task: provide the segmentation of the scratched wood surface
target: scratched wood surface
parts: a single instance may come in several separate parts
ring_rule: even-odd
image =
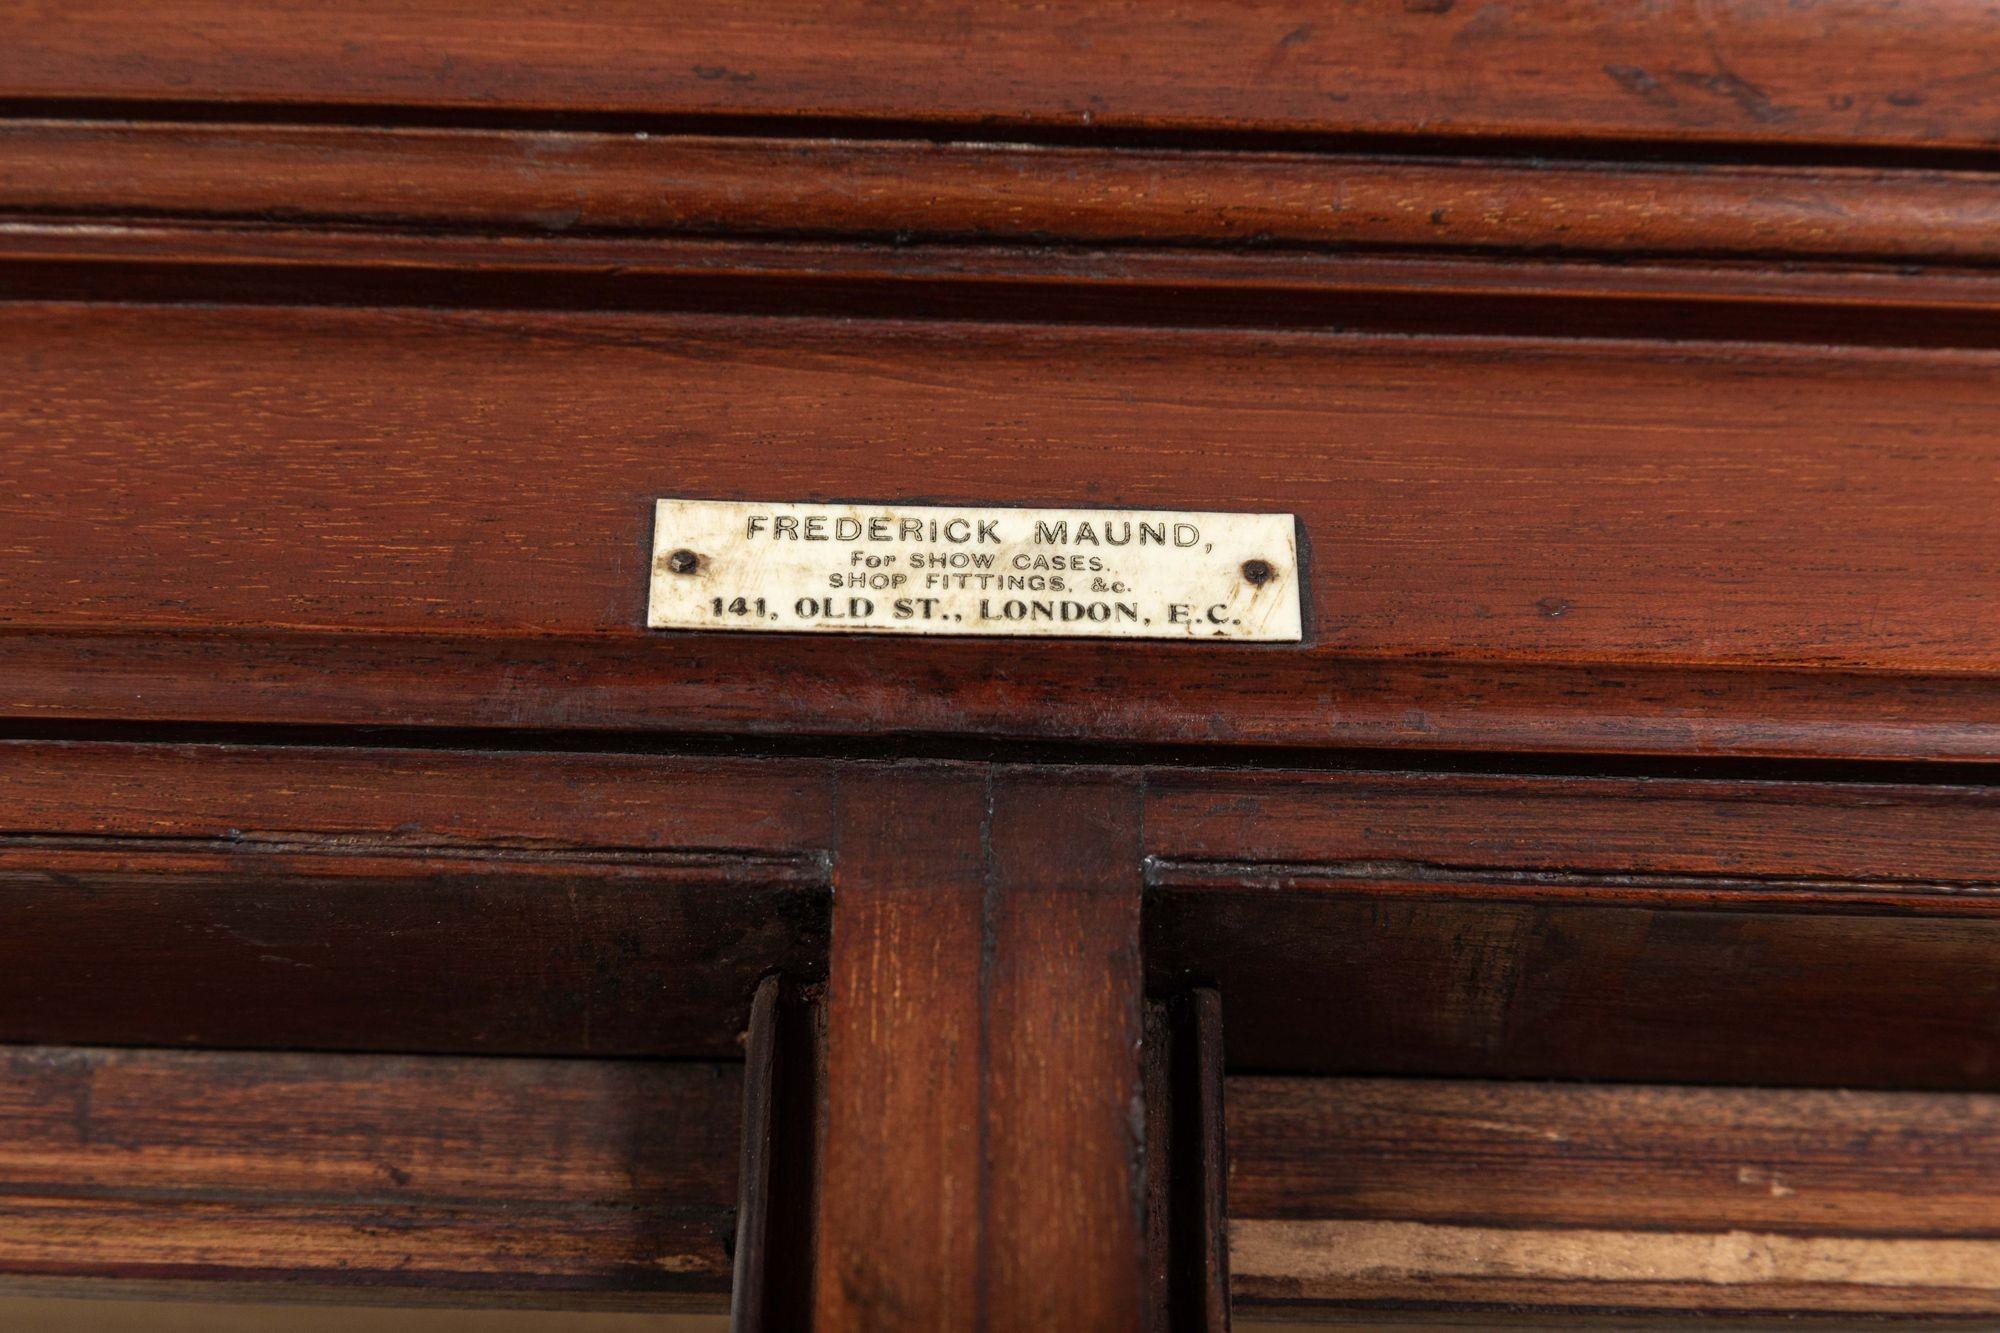
[[[715,1307],[728,1288],[741,1080],[737,1065],[119,1050],[15,1045],[0,1055],[0,1269],[11,1279],[180,1283],[186,1293],[255,1289],[392,1298],[455,1293],[459,1299],[592,1300]]]
[[[1399,1303],[1542,1307],[1542,1320],[1592,1309],[1991,1316],[2000,1306],[2000,1191],[1996,1191],[1996,1101],[1992,1096],[1384,1080],[1231,1079],[1227,1089],[1231,1255],[1237,1298],[1265,1310],[1330,1301],[1360,1312]]]
[[[1143,1157],[1134,1108],[1141,1099],[1142,964],[1138,954],[1137,778],[1127,773],[1076,777],[909,764],[843,782],[828,996],[827,1103],[814,1326],[827,1329],[920,1329],[982,1325],[998,1329],[1131,1330],[1143,1324]]]
[[[793,764],[610,755],[569,757],[431,752],[11,742],[0,746],[0,920],[0,1040],[734,1058],[757,980],[779,968],[809,979],[824,966],[826,912],[824,789]]]
[[[927,4],[613,5],[85,0],[0,12],[0,1041],[45,1043],[0,1061],[0,1277],[720,1306],[743,1167],[747,1322],[1018,1328],[1217,1327],[1227,1308],[1368,1318],[1396,1309],[1994,1315],[1991,1094],[2000,1084],[1993,760],[2000,760],[2000,270],[1995,269],[1993,16],[1975,0],[1740,0],[1643,8],[1584,0],[1268,0],[1175,8]],[[1306,641],[1283,647],[655,635],[642,629],[651,502],[669,496],[1295,511],[1306,546]],[[1199,1039],[1142,1060],[1148,1005],[1182,1014],[1200,993]],[[745,1043],[753,1134],[738,1142]]]
[[[1161,773],[1149,787],[1148,846],[1156,854],[1147,909],[1148,963],[1158,985],[1217,984],[1230,1011],[1229,1058],[1237,1069],[1898,1087],[1995,1088],[1992,1007],[2000,998],[1992,847],[1999,809],[1990,785],[1895,785],[1434,774],[1386,779],[1370,773],[1288,775]]]
[[[1491,669],[1727,669],[1767,685],[1765,714],[1737,719],[1669,677],[1672,704],[1646,702],[1582,672],[1566,694],[1637,746],[1982,757],[1996,747],[1993,517],[2000,404],[1984,354],[1764,351],[1314,337],[561,314],[18,306],[0,327],[0,357],[20,391],[0,405],[0,429],[20,461],[1,575],[9,631],[55,636],[50,675],[25,651],[4,704],[17,718],[102,713],[119,682],[158,672],[97,635],[228,631],[238,642],[177,696],[149,689],[124,714],[622,727],[873,728],[1311,744],[1342,739],[1345,693],[1367,694],[1381,663],[1424,663],[1420,675],[1481,699],[1472,719],[1510,714]],[[1302,648],[1108,651],[1100,644],[869,645],[870,693],[853,695],[851,646],[789,639],[727,644],[642,630],[650,500],[668,494],[756,498],[795,497],[1216,506],[1297,512],[1308,546],[1309,641]],[[250,648],[249,675],[293,654],[295,634],[397,635],[403,669],[449,682],[440,703],[371,686],[368,672],[335,665],[306,693],[236,688],[227,656]],[[1348,738],[1440,743],[1415,699]],[[1524,722],[1552,747],[1618,743],[1530,704]],[[458,645],[498,641],[528,670],[454,663]],[[1855,693],[1887,693],[1887,709],[1860,707]],[[608,688],[570,688],[583,669]]]
[[[865,1326],[885,1308],[1014,1310],[1019,1326],[1101,1326],[1138,1320],[1145,1271],[1135,1102],[1141,965],[1165,993],[1207,982],[1227,996],[1227,1060],[1243,1072],[1544,1076],[1991,1089],[1995,1057],[1990,786],[1908,782],[1377,771],[1310,773],[1181,764],[1079,772],[932,762],[313,746],[16,741],[2,747],[8,1020],[21,1037],[679,1053],[729,1056],[758,976],[830,963],[829,1066],[816,1278],[821,1317]],[[1454,1303],[1587,1303],[1590,1282],[1626,1283],[1635,1304],[1686,1304],[1696,1263],[1877,1264],[1872,1232],[1817,1239],[1788,1213],[1702,1215],[1702,1165],[1651,1126],[1743,1124],[1751,1166],[1806,1157],[1860,1218],[1916,1179],[1845,1139],[1783,1140],[1848,1105],[1836,1094],[1708,1092],[1641,1117],[1618,1096],[1545,1114],[1631,1127],[1617,1151],[1677,1183],[1651,1213],[1619,1217],[1614,1175],[1545,1217],[1579,1160],[1535,1161],[1510,1178],[1452,1166],[1451,1116],[1393,1172],[1379,1150],[1320,1144],[1329,1119],[1356,1137],[1411,1118],[1313,1109],[1345,1084],[1249,1079],[1297,1094],[1232,1126],[1239,1296],[1298,1303],[1391,1300],[1426,1276]],[[1984,1309],[1982,1287],[1940,1277],[1983,1261],[1952,1200],[1984,1198],[1977,1163],[1893,1216],[1930,1271],[1892,1266],[1881,1284],[1728,1282],[1716,1299],[1759,1308]],[[131,1258],[75,1270],[140,1282],[160,1255],[221,1253],[203,1218],[141,1210],[91,1233]],[[1893,1130],[1896,1147],[1948,1171],[1969,1148],[1946,1127],[1985,1102],[1945,1095]],[[544,1281],[542,1263],[464,1257],[477,1236],[449,1230],[411,1241],[423,1265],[471,1265],[496,1287]],[[1505,1247],[1467,1204],[1393,1205],[1428,1169],[1517,1209]],[[82,934],[113,942],[127,978],[171,962],[186,974],[140,1003],[115,975],[90,984]],[[828,869],[838,890],[831,944],[756,895],[814,893]],[[577,1269],[598,1296],[655,1290],[584,1257]],[[1707,1235],[1766,1226],[1788,1242],[1719,1255]],[[1380,1172],[1352,1215],[1324,1211],[1350,1174]],[[1681,1239],[1637,1257],[1630,1237],[1664,1227]],[[1135,952],[1142,869],[1148,877],[1144,960]],[[334,1148],[287,1140],[310,1171]],[[564,999],[568,976],[596,999],[581,1012]],[[430,1056],[394,1068],[489,1068]],[[1367,1274],[1339,1266],[1340,1253],[1379,1256]],[[24,1254],[14,1276],[42,1274],[46,1254]],[[709,907],[677,919],[692,884]],[[332,993],[300,961],[351,985]],[[509,952],[524,934],[561,947]],[[705,1129],[736,1153],[735,1126]],[[163,1141],[155,1169],[182,1171]]]
[[[14,718],[1036,736],[1069,739],[1958,759],[2000,756],[1991,356],[2000,341],[1987,144],[1992,111],[1976,6],[1843,0],[1626,12],[1578,0],[1512,6],[1263,4],[1175,11],[693,6],[661,25],[632,7],[279,6],[181,0],[141,16],[98,4],[0,14],[0,251],[14,275],[0,337],[1,443],[22,460],[0,535],[0,711]],[[660,494],[792,497],[1295,508],[1311,549],[1308,644],[1279,653],[1129,654],[1092,645],[897,645],[866,656],[816,642],[725,644],[640,630],[645,505]]]
[[[1100,131],[1235,132],[1745,142],[1785,146],[1988,147],[2000,129],[1986,54],[1990,17],[1980,4],[1842,0],[1656,7],[1640,11],[1595,0],[1530,0],[1501,7],[1474,3],[1338,4],[1293,0],[1156,10],[1089,2],[1062,7],[780,2],[748,11],[716,0],[678,7],[671,23],[630,2],[580,11],[546,0],[411,7],[370,0],[265,6],[244,0],[170,0],[139,15],[110,0],[15,12],[0,67],[0,96],[21,101],[251,105],[368,109],[834,119]]]

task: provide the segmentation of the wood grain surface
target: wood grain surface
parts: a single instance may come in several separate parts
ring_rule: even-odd
[[[2000,204],[1987,173],[1971,170],[1653,162],[1168,149],[584,131],[22,119],[0,122],[0,211],[85,224],[106,218],[273,224],[295,231],[362,227],[574,238],[624,234],[892,240],[900,247],[955,241],[1101,247],[1249,247],[1758,257],[1781,251],[1799,262],[1850,259],[1989,266],[2000,254],[1994,235]]]
[[[1990,1016],[2000,991],[1995,932],[2000,923],[1988,838],[1999,810],[1987,785],[1891,785],[1432,774],[1387,780],[1364,773],[1284,776],[1170,772],[1149,783],[1148,965],[1156,986],[1218,985],[1229,1004],[1229,1059],[1240,1070],[1992,1089],[1999,1053]]]
[[[2000,1051],[1991,1016],[2000,998],[2000,922],[1837,914],[1507,901],[1437,901],[1422,892],[1386,900],[1346,884],[1171,892],[1150,902],[1148,956],[1164,984],[1196,979],[1219,987],[1238,1021],[1229,1052],[1238,1068],[1278,1072],[1645,1080],[1783,1085],[1995,1090]]]
[[[988,244],[909,237],[822,239],[769,235],[746,237],[377,223],[289,223],[281,214],[239,219],[112,213],[66,217],[16,210],[0,230],[0,253],[16,268],[10,291],[17,299],[689,312],[1190,328],[1308,329],[1363,332],[1862,347],[1991,349],[2000,342],[2000,276],[1988,267],[1803,261],[1774,265],[1660,253],[1563,253],[1560,231],[1522,232],[1523,249],[1498,255],[1443,249],[1318,248],[1218,243],[1175,245]]]
[[[123,1032],[130,1040],[732,1053],[751,989],[772,968],[811,976],[823,944],[787,924],[786,894],[811,902],[831,857],[830,1044],[813,1281],[822,1316],[869,1322],[892,1287],[900,1308],[1014,1311],[1022,1327],[1141,1318],[1137,912],[1145,889],[1145,970],[1165,990],[1217,983],[1227,1000],[1229,1061],[1236,1070],[1994,1088],[1991,788],[1958,784],[1142,765],[1117,770],[670,754],[13,741],[2,748],[11,1023]],[[1342,1191],[1339,1172],[1375,1172],[1381,1154],[1260,1166],[1257,1146],[1231,1185],[1273,1226],[1251,1234],[1245,1291],[1288,1301],[1398,1300],[1395,1274],[1430,1273],[1444,1299],[1578,1301],[1608,1272],[1639,1304],[1685,1300],[1689,1264],[1718,1261],[1698,1205],[1702,1166],[1606,1089],[1607,1105],[1565,1103],[1665,1155],[1649,1170],[1694,1173],[1652,1224],[1617,1218],[1613,1176],[1559,1217],[1521,1204],[1512,1249],[1489,1246],[1469,1205],[1396,1213],[1392,1172],[1351,1216],[1313,1212]],[[1737,1122],[1762,1155],[1844,1156],[1863,1175],[1878,1162],[1846,1138],[1786,1146],[1727,1090],[1687,1094],[1683,1133]],[[1876,1308],[1877,1293],[1731,1282],[1723,1293],[1757,1308]],[[1753,1248],[1808,1272],[1885,1260],[1871,1248]],[[1340,1118],[1347,1134],[1418,1121],[1296,1109],[1343,1085],[1302,1083],[1288,1104],[1308,1126]],[[1946,1308],[1956,1288],[1908,1266],[1885,1268],[1905,1305]],[[1917,1262],[1971,1261],[1921,1247],[1977,1240],[1908,1212]],[[1909,1122],[1896,1142],[1909,1152],[1950,1154],[1939,1117]],[[133,1222],[173,1253],[218,1253],[193,1230]],[[1744,1215],[1724,1228],[1793,1238],[1792,1214]],[[1631,1226],[1692,1238],[1639,1263]],[[119,969],[95,971],[87,941],[118,940]],[[772,947],[745,952],[715,935],[731,921]],[[1501,1202],[1532,1183],[1468,1174]],[[1327,1254],[1383,1254],[1373,1277]],[[1424,1152],[1436,1170],[1457,1170],[1443,1137]],[[509,950],[522,937],[565,942],[555,952]],[[1288,1151],[1310,1154],[1319,1130],[1298,1130]],[[795,1164],[772,1181],[795,1207]],[[541,1281],[532,1262],[491,1283]]]
[[[12,1041],[197,1044],[382,1050],[644,1054],[736,1058],[754,986],[772,970],[810,979],[823,969],[827,923],[824,796],[795,764],[632,756],[521,755],[16,742],[0,745],[0,920],[0,1036]]]
[[[758,978],[780,968],[811,976],[823,957],[827,908],[823,876],[790,864],[493,854],[370,854],[366,849],[97,841],[67,846],[0,839],[0,1039],[19,1041],[734,1058]]]
[[[1151,857],[1147,966],[1159,985],[1223,981],[1238,1068],[1988,1087],[1993,1074],[1994,793],[1987,785],[1458,773],[1249,771],[1184,765],[1143,769],[1144,854]],[[269,1042],[416,1049],[732,1053],[757,979],[772,968],[816,976],[824,946],[824,854],[841,855],[831,810],[844,786],[875,770],[832,760],[17,741],[0,749],[8,816],[10,1028],[19,1039]],[[516,956],[521,925],[565,945],[551,960]],[[124,940],[117,969],[91,962],[105,938]]]
[[[1296,1301],[1524,1304],[1555,1308],[1655,1307],[1688,1311],[1805,1310],[1898,1314],[1994,1312],[2000,1302],[1992,1277],[2000,1250],[2000,1198],[1994,1189],[1995,1103],[1992,1096],[1420,1081],[1235,1078],[1228,1083],[1231,1237],[1240,1300],[1281,1305]]]
[[[231,1290],[283,1287],[294,1292],[457,1293],[460,1298],[616,1299],[712,1306],[729,1285],[727,1242],[733,1223],[740,1072],[729,1065],[149,1051],[14,1046],[0,1057],[0,1268],[13,1278],[175,1281]]]
[[[18,374],[0,430],[23,446],[20,494],[10,501],[6,623],[15,629],[287,630],[625,638],[640,652],[668,653],[684,640],[641,630],[650,499],[657,495],[912,498],[1215,506],[1297,512],[1311,544],[1312,656],[1992,671],[2000,625],[1989,597],[1996,456],[1987,429],[2000,411],[1986,357],[1906,354],[1834,360],[1797,352],[1694,353],[1290,337],[983,330],[971,327],[425,312],[22,307],[0,330],[0,355]],[[1291,660],[1301,654],[1209,649],[1205,661]]]
[[[984,1096],[987,1216],[986,1325],[996,1329],[1140,1330],[1144,1322],[1142,1287],[1145,1267],[1142,1069],[1143,967],[1140,955],[1139,780],[1131,773],[1060,775],[1011,769],[994,777],[988,825],[986,1011]]]
[[[121,710],[240,715],[265,708],[295,720],[462,720],[545,726],[795,727],[1324,743],[1342,735],[1343,695],[1367,694],[1378,663],[1424,663],[1388,688],[1404,702],[1350,738],[1450,744],[1403,680],[1429,681],[1455,715],[1465,694],[1488,698],[1494,671],[1585,667],[1735,670],[1760,694],[1752,733],[1680,678],[1653,704],[1587,671],[1548,691],[1617,731],[1616,741],[1545,706],[1519,722],[1544,746],[1989,755],[1999,728],[1991,542],[1984,541],[1997,500],[1985,355],[1567,347],[1558,343],[1014,329],[713,318],[46,306],[0,328],[0,357],[23,390],[0,407],[0,435],[24,445],[20,489],[8,504],[4,619],[57,639],[52,680],[19,640],[5,705],[14,716],[96,712],[110,680],[154,674],[102,633],[231,632],[221,677],[188,682],[204,703],[176,704],[171,688]],[[658,495],[1156,504],[1296,511],[1309,544],[1310,629],[1303,649],[1209,648],[1114,654],[1101,645],[871,645],[866,670],[878,684],[859,699],[826,673],[855,669],[849,645],[781,640],[728,645],[640,629],[650,500]],[[454,702],[399,689],[395,711],[350,696],[366,673],[330,662],[298,633],[414,635],[455,646],[509,639],[528,661],[448,681],[430,642],[394,654]],[[258,675],[302,649],[318,665],[311,692],[258,708],[229,680],[229,652]],[[603,663],[608,688],[571,689],[582,650]],[[668,695],[616,683],[629,672],[676,681]],[[1089,680],[1086,709],[1044,707]]]
[[[732,1279],[739,1328],[1218,1329],[1235,1302],[1266,1313],[2000,1315],[1993,1092],[2000,1087],[2000,542],[2000,251],[1994,242],[2000,109],[1987,1],[1248,0],[1221,6],[695,3],[82,1],[0,9],[0,1043],[0,1100],[0,1279],[21,1283],[717,1308]],[[1297,646],[744,638],[643,629],[652,504],[660,497],[1274,511],[1298,516],[1308,625]]]
[[[1263,4],[1145,16],[1091,4],[1066,10],[695,6],[665,25],[630,7],[279,6],[183,0],[141,16],[97,3],[0,16],[0,246],[13,278],[0,327],[0,445],[24,461],[0,515],[0,715],[352,725],[1038,737],[1074,740],[1993,760],[2000,752],[1993,602],[1995,259],[1978,5],[1755,1],[1631,14],[1584,0],[1509,6]],[[1295,509],[1312,552],[1309,642],[1286,652],[1133,655],[1095,645],[894,645],[865,657],[818,642],[719,643],[639,629],[646,506],[658,495]]]
[[[657,853],[742,854],[796,863],[832,845],[827,765],[779,758],[487,750],[458,745],[424,749],[407,746],[155,743],[0,741],[0,830],[9,834],[228,841],[273,845],[323,843],[384,850]]]
[[[1651,876],[1662,886],[1677,876],[1777,892],[1845,881],[1916,892],[1927,886],[1987,886],[2000,879],[2000,796],[1978,771],[1958,773],[1959,781],[1809,781],[1772,774],[1760,778],[1466,773],[1440,771],[1230,772],[1192,768],[1156,770],[1148,784],[1148,852],[1198,873],[1200,863],[1313,865],[1367,871],[1495,872],[1523,886],[1537,871],[1599,876],[1606,881]]]
[[[1138,948],[1137,782],[1121,774],[1060,778],[908,763],[842,782],[829,1000],[827,1110],[814,1326],[828,1328],[1140,1329],[1144,1315],[1140,1098],[1141,970]]]
[[[1912,6],[1881,0],[1669,5],[1639,11],[1598,0],[1533,0],[1502,6],[1434,0],[1402,5],[1289,0],[1156,11],[1108,5],[769,4],[750,12],[716,1],[678,7],[671,22],[629,2],[579,11],[545,0],[407,7],[379,0],[274,7],[241,0],[172,0],[138,15],[110,0],[14,13],[0,71],[0,97],[18,101],[251,105],[486,113],[916,121],[980,130],[1438,136],[1740,142],[1781,146],[1989,147],[1999,132],[1985,52],[1990,15],[1970,0]]]
[[[983,988],[986,780],[975,772],[917,765],[870,774],[841,788],[834,881],[838,905],[829,961],[825,1143],[815,1267],[814,1328],[834,1331],[889,1325],[911,1329],[976,1326],[985,1295],[980,1278],[985,1193]]]

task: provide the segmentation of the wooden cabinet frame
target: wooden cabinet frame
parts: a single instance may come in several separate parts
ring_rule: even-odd
[[[736,1281],[739,1325],[840,1327],[1213,1328],[1223,1317],[1230,1234],[1251,1246],[1237,1300],[1403,1302],[1436,1279],[1461,1302],[1605,1306],[1988,1310],[1983,1287],[1914,1281],[1925,1263],[1968,1272],[1989,1242],[1959,1236],[1993,1205],[1984,1126],[1995,1052],[1992,887],[2000,802],[1982,785],[1270,769],[44,741],[0,745],[7,810],[0,1036],[51,1050],[14,1068],[3,1181],[36,1206],[0,1215],[0,1269],[21,1276],[551,1300],[715,1301]],[[1744,1234],[1810,1251],[1798,1279],[1723,1275],[1711,1295],[1629,1271],[1508,1280],[1480,1272],[1350,1276],[1311,1237],[1393,1246],[1400,1226],[1491,1238]],[[1616,1199],[1555,1151],[1518,1160],[1500,1193],[1471,1213],[1480,1128],[1429,1141],[1457,1085],[1483,1122],[1597,1135],[1601,1171],[1684,1177],[1667,1196]],[[1675,1097],[1754,1137],[1753,1187],[1702,1192],[1698,1150],[1668,1129]],[[1409,1138],[1443,1154],[1425,1184],[1406,1166],[1344,1160],[1387,1122],[1339,1119],[1357,1096],[1410,1108]],[[1554,1083],[1397,1083],[1433,1075],[1723,1085],[1567,1095]],[[1901,1146],[1845,1161],[1814,1137],[1839,1131]],[[125,1089],[187,1087],[181,1122]],[[495,1111],[469,1157],[453,1104]],[[1780,1086],[1883,1088],[1828,1104]],[[1246,1142],[1228,1163],[1239,1197],[1225,1205],[1225,1117]],[[48,1200],[49,1160],[89,1190]],[[355,1239],[363,1216],[400,1229],[392,1244]],[[353,1054],[306,1057],[252,1053],[299,1046]]]
[[[1999,100],[1987,7],[1939,0],[1069,2],[1020,6],[836,0],[644,4],[64,0],[0,15],[0,1285],[722,1310],[742,1329],[1214,1330],[1239,1311],[1332,1318],[1734,1314],[2000,1318],[2000,376]],[[657,500],[1149,508],[1292,515],[1304,635],[1288,644],[649,631],[646,598]]]

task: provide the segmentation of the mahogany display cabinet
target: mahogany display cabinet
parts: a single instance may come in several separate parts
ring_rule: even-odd
[[[0,5],[0,1278],[7,1300],[286,1301],[636,1312],[752,1330],[1213,1330],[1277,1320],[1434,1327],[2000,1319],[2000,18],[1973,0],[1310,0],[1008,4],[77,1]]]

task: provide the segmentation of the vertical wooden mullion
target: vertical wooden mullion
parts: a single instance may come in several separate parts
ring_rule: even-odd
[[[995,1329],[1139,1330],[1144,1322],[1143,1090],[1141,1056],[1144,1014],[1139,925],[1141,875],[1137,783],[1125,775],[1063,776],[1012,769],[997,776],[989,840],[991,980],[987,1014],[989,1159],[988,1320]]]
[[[1137,780],[1124,776],[905,764],[843,778],[836,824],[834,919],[828,986],[826,1112],[814,1307],[819,1329],[1132,1330],[1143,1324],[1140,882]]]
[[[829,959],[824,1149],[815,1270],[815,1327],[822,1332],[981,1328],[980,1260],[982,1243],[984,856],[989,787],[985,774],[970,768],[912,764],[855,772],[841,778],[835,831],[833,924]]]

